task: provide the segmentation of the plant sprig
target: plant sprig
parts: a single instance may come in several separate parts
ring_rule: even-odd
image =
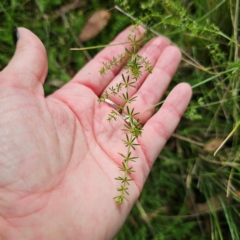
[[[136,53],[143,39],[143,36],[137,38],[133,30],[128,36],[128,40],[131,46],[130,50],[126,48],[124,53],[116,57],[113,57],[113,59],[107,63],[103,63],[103,67],[99,70],[100,74],[105,74],[109,70],[121,64],[126,61],[122,68],[127,70],[122,76],[122,82],[110,87],[97,101],[102,102],[106,99],[110,99],[112,95],[115,96],[119,96],[124,102],[122,106],[119,106],[119,110],[112,110],[109,114],[107,119],[108,121],[117,120],[117,117],[123,117],[126,122],[122,131],[125,132],[125,139],[121,139],[126,148],[126,153],[118,153],[122,158],[122,165],[118,167],[121,173],[122,171],[124,176],[119,176],[115,178],[118,181],[120,181],[120,187],[116,190],[120,193],[114,198],[116,203],[121,204],[123,203],[124,199],[127,200],[126,195],[129,195],[128,187],[130,184],[131,178],[131,174],[135,172],[132,166],[130,166],[130,162],[135,162],[138,158],[137,156],[133,156],[132,150],[136,150],[136,148],[139,144],[137,143],[137,139],[142,133],[142,125],[139,119],[136,118],[139,112],[135,112],[135,109],[130,107],[132,102],[136,101],[137,97],[130,97],[129,90],[131,88],[136,88],[136,83],[139,78],[143,75],[143,70],[152,73],[152,67],[149,61]]]

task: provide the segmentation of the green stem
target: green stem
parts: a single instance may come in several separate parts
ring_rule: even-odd
[[[128,157],[131,151],[131,147],[132,146],[128,145],[127,151],[127,155]],[[121,192],[121,199],[124,199],[125,192],[123,189]],[[126,96],[128,96],[129,91],[129,87],[127,84],[126,89]],[[124,182],[122,186],[123,186],[123,188],[124,190],[127,186],[127,182],[128,181]],[[127,160],[126,162],[125,160],[125,166],[127,170],[128,168],[128,164],[129,160]],[[124,178],[127,178],[128,176],[127,171],[125,171],[124,174]],[[133,135],[132,134],[128,134],[130,135],[130,139],[129,141],[131,142],[133,138]],[[124,105],[128,102],[126,101],[125,100],[125,104],[122,105]]]
[[[129,87],[127,84],[126,91],[126,96],[128,96],[129,91]],[[127,157],[129,153],[130,153],[131,147],[132,146],[128,146],[127,153]],[[127,170],[128,168],[128,162],[127,160],[125,164],[126,168]],[[124,189],[126,187],[127,183],[128,182],[124,182]],[[124,177],[127,177],[127,172],[125,172],[124,175]],[[132,139],[132,134],[130,137],[130,142]],[[125,103],[124,106],[126,103],[125,101]],[[123,193],[124,195],[124,192]]]
[[[88,50],[92,49],[103,48],[108,47],[121,45],[126,44],[131,44],[131,42],[124,42],[120,43],[107,45],[101,45],[88,47],[80,48],[70,48],[70,50]]]
[[[128,157],[128,153],[129,154],[131,150],[130,151],[131,146],[128,146],[127,155]],[[126,170],[124,173],[124,178],[127,178],[128,176]],[[130,161],[126,161],[125,164],[127,170],[128,168],[128,162]],[[127,186],[127,182],[124,182],[123,187],[126,188]],[[125,192],[123,190],[122,192],[122,196],[124,196]],[[130,137],[130,140],[132,140],[132,134]]]

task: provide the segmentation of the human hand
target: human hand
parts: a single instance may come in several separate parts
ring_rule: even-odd
[[[131,95],[137,95],[137,100],[131,104],[140,113],[139,118],[144,125],[142,136],[137,139],[140,146],[136,148],[136,154],[140,157],[133,165],[135,172],[131,176],[133,180],[128,190],[130,194],[127,201],[120,205],[116,204],[113,198],[117,193],[118,182],[114,178],[120,174],[118,168],[122,160],[118,153],[125,149],[121,140],[124,134],[121,130],[124,123],[123,118],[109,123],[106,119],[112,107],[105,103],[98,103],[97,99],[108,87],[122,79],[117,67],[104,75],[99,74],[102,63],[108,61],[113,56],[123,53],[126,46],[121,45],[104,49],[90,62],[67,84],[45,99],[42,85],[46,77],[47,71],[47,59],[44,47],[38,38],[28,30],[23,28],[18,28],[19,38],[15,54],[7,67],[0,74],[0,103],[1,109],[0,128],[0,237],[11,240],[32,239],[77,239],[112,239],[122,226],[135,201],[137,200],[151,168],[159,153],[176,127],[189,102],[191,95],[191,89],[188,84],[182,83],[176,86],[170,93],[159,111],[152,117],[153,110],[144,111],[159,101],[163,95],[181,59],[181,54],[177,47],[171,46],[167,39],[159,37],[152,40],[141,49],[140,53],[150,61],[154,67],[152,74],[144,73],[142,77],[138,80],[136,89],[132,90]],[[113,42],[125,42],[130,29],[126,29]],[[113,98],[115,104],[121,104],[120,98]],[[139,27],[139,34],[144,30]]]

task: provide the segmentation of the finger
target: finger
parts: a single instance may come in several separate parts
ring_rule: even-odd
[[[18,35],[18,39],[15,53],[13,57],[6,68],[1,72],[0,77],[0,82],[1,86],[10,86],[20,88],[26,88],[32,91],[40,91],[43,95],[43,90],[42,85],[46,77],[47,71],[47,61],[46,52],[45,48],[42,43],[37,36],[27,29],[21,27],[17,28]]]
[[[110,83],[121,68],[124,62],[122,62],[115,66],[104,74],[101,75],[99,71],[103,67],[103,63],[110,62],[115,56],[116,58],[125,52],[125,48],[130,48],[130,44],[122,44],[115,46],[107,47],[94,57],[94,59],[87,64],[84,68],[79,71],[70,83],[76,83],[84,85],[91,89],[98,97],[109,83]],[[110,44],[114,44],[126,42],[128,41],[128,37],[133,29],[132,25],[119,34]],[[138,38],[146,31],[143,27],[139,26],[135,31]],[[72,85],[75,87],[75,84]]]
[[[167,38],[162,37],[158,37],[149,41],[138,53],[142,58],[147,60],[153,68],[154,68],[158,58],[159,58],[166,47],[169,46],[170,42]],[[132,97],[138,90],[146,78],[149,74],[149,72],[144,70],[144,68],[140,69],[142,72],[142,74],[137,80],[134,84],[135,87],[129,87],[128,91],[129,93],[129,97]],[[128,74],[125,73],[129,70],[123,69],[116,77],[107,87],[104,91],[108,90],[108,93],[111,87],[116,87],[116,84],[123,83],[123,75],[124,75],[126,79]],[[110,97],[112,101],[119,105],[123,105],[125,100],[120,97],[126,90],[124,87],[118,94],[114,96],[112,94],[111,97]],[[129,81],[134,81],[134,79],[133,79]]]
[[[154,67],[152,74],[149,74],[147,78],[137,92],[133,97],[137,96],[135,101],[131,103],[130,108],[136,110],[133,112],[138,112],[141,113],[135,117],[143,123],[145,123],[152,115],[155,109],[150,107],[154,105],[159,102],[166,90],[181,60],[181,52],[177,47],[173,46],[167,46],[164,50]]]
[[[144,127],[142,137],[138,138],[140,144],[145,154],[146,159],[150,167],[151,167],[156,158],[168,139],[174,131],[177,126],[179,122],[181,117],[186,109],[189,103],[191,97],[192,91],[190,85],[185,83],[181,83],[174,88],[170,93],[166,99],[164,103],[158,112],[151,118],[147,122]]]

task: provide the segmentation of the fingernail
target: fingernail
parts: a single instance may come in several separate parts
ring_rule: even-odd
[[[17,42],[19,38],[19,35],[17,27],[15,27],[17,26],[13,27],[12,32],[12,39],[15,46],[16,46]]]

